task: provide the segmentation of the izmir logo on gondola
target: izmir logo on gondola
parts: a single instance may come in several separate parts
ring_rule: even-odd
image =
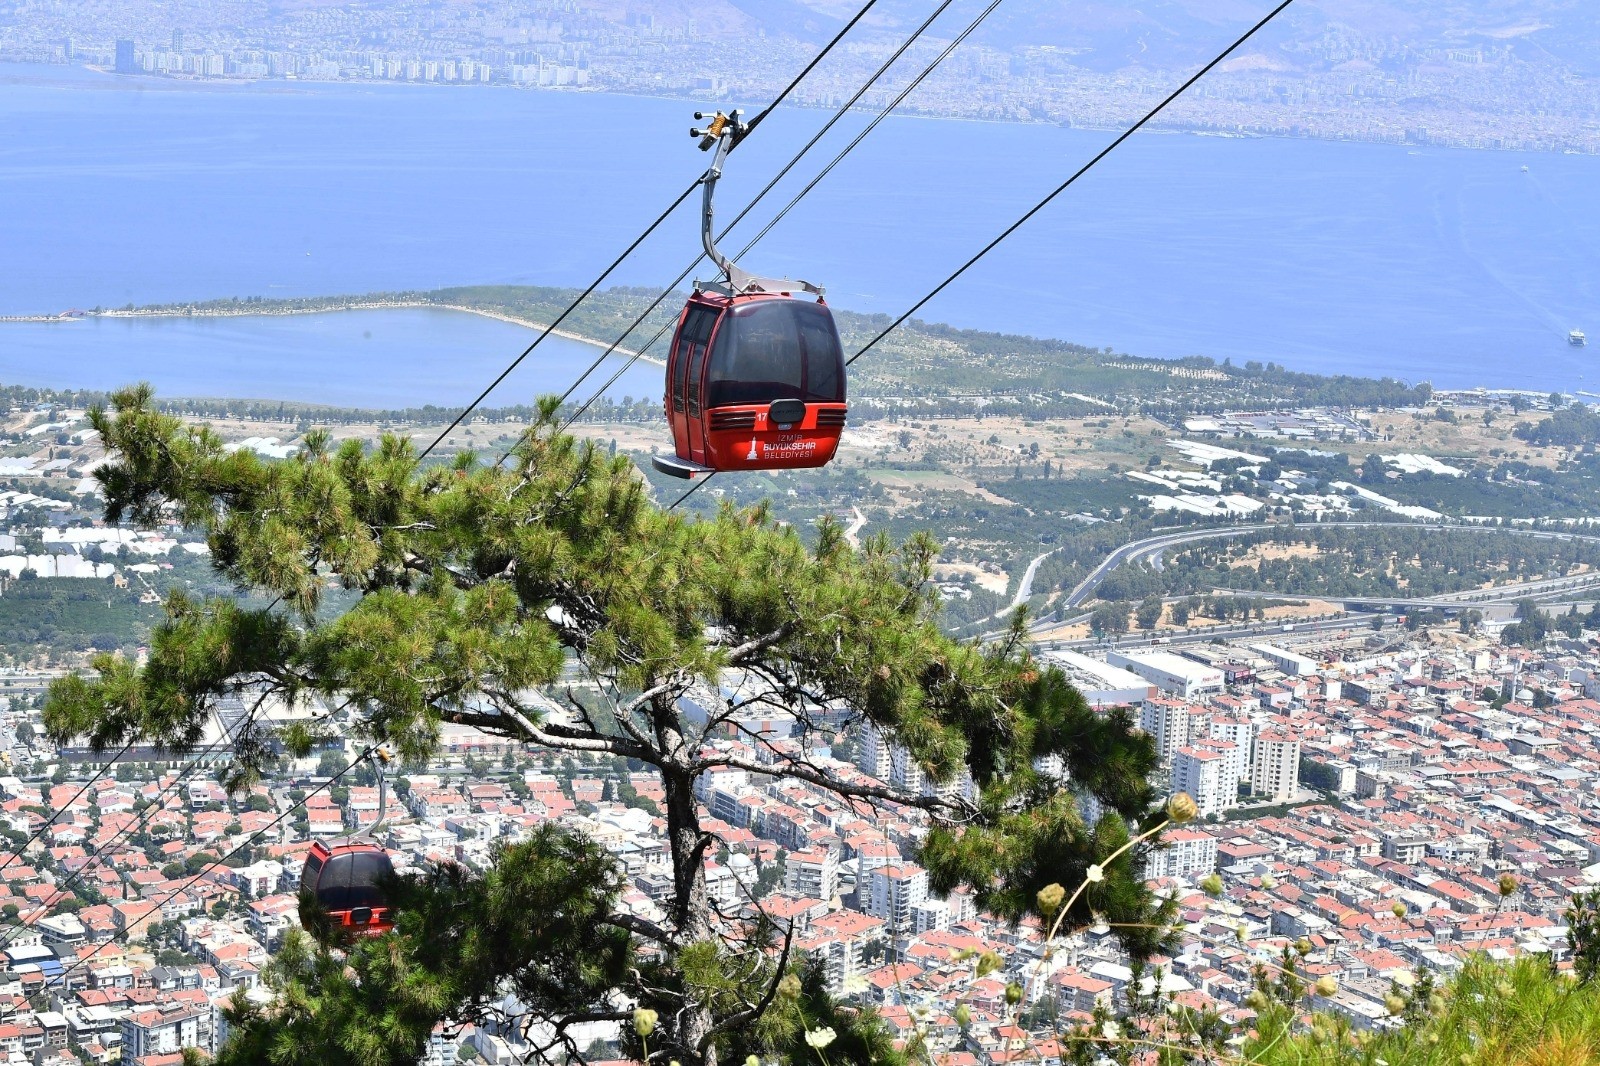
[[[817,448],[817,441],[796,435],[782,435],[777,443],[763,443],[762,453],[769,458],[794,458],[814,453]]]

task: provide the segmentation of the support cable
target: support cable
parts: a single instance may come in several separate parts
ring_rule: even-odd
[[[273,821],[236,846],[226,854],[214,860],[167,894],[153,906],[152,910],[159,910],[212,871],[247,848],[251,847],[265,834],[274,829],[307,803],[312,797],[332,787],[354,768],[373,754],[376,748],[368,747],[326,781],[307,792],[303,798],[284,811]],[[97,946],[61,974],[59,979],[64,987],[68,978],[107,946],[127,934],[125,928]]]
[[[848,114],[872,87],[911,47],[955,0],[942,0],[938,7],[918,26],[835,112],[829,119],[790,159],[768,183],[722,229],[716,239],[723,240],[843,117]],[[605,359],[615,353],[626,340],[699,265],[705,258],[703,251],[695,257],[578,378],[560,398],[564,403]],[[571,415],[559,427],[564,432],[603,395],[672,328],[676,320],[669,320],[646,342],[634,350],[624,364]],[[495,465],[502,465],[516,447],[515,443],[500,456]]]
[[[1108,155],[1156,117],[1208,73],[1241,47],[1291,5],[1295,0],[1282,1],[1213,59],[1191,76],[1164,99],[1124,131],[1060,185],[1009,226],[931,291],[869,341],[845,362],[848,367],[869,351],[1023,225],[1029,221]],[[668,511],[675,510],[715,476],[714,472],[690,488],[667,507]]]
[[[845,365],[850,365],[875,346],[1017,230],[1041,211],[1108,155],[1173,103],[1204,76],[1233,53],[1292,4],[1295,0],[1282,0],[1279,4],[1222,52],[1200,69],[1136,122],[1131,125],[1091,159],[997,236],[854,354]]]
[[[696,493],[702,487],[710,482],[717,472],[715,470],[703,479],[697,482],[688,489],[681,495],[670,505],[665,509],[669,512],[675,510],[690,497]]]
[[[686,200],[702,182],[698,176],[675,200],[554,319],[485,389],[454,418],[418,456],[419,463],[430,454],[552,333]],[[752,120],[746,134],[767,117],[842,40],[875,5],[878,0],[868,0],[861,8],[769,105]],[[567,397],[598,367],[606,356],[602,355],[568,390]]]
[[[74,804],[133,746],[134,741],[130,740],[124,747],[103,764],[97,772],[67,801],[62,810],[69,811]],[[9,867],[17,858],[25,853],[54,823],[55,813],[48,813],[43,823],[23,844],[9,852],[4,862],[0,862],[0,873]],[[46,804],[47,811],[53,810]]]
[[[992,0],[972,22],[911,80],[883,110],[798,193],[748,242],[735,258],[743,258],[808,194],[886,118],[974,32],[1004,0]]]

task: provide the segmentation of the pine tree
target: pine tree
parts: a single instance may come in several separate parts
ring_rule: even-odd
[[[114,748],[134,737],[182,751],[195,746],[219,697],[322,703],[336,720],[278,733],[256,718],[237,741],[233,785],[251,784],[274,739],[301,754],[331,731],[394,747],[405,766],[428,759],[445,724],[473,727],[553,754],[630,760],[660,777],[673,880],[664,922],[645,921],[618,906],[624,877],[603,848],[557,827],[501,849],[484,873],[448,865],[394,886],[398,928],[354,947],[292,937],[269,973],[273,1007],[236,1006],[222,1063],[305,1061],[414,1064],[436,1023],[498,1023],[535,1040],[540,1062],[579,1052],[572,1030],[582,1021],[628,1021],[636,1007],[659,1018],[647,1041],[652,1060],[715,1064],[757,1053],[809,1061],[800,1034],[823,1023],[840,1031],[841,1061],[896,1061],[882,1026],[831,1001],[782,928],[753,905],[726,913],[708,893],[704,860],[719,844],[703,827],[694,784],[710,770],[741,769],[757,783],[799,781],[860,808],[896,803],[928,824],[919,860],[937,893],[967,885],[980,907],[1014,923],[1037,911],[1037,891],[1053,883],[1077,885],[1153,813],[1155,752],[1124,710],[1096,714],[1060,673],[1029,658],[1020,619],[1008,638],[988,645],[952,641],[938,627],[931,538],[872,539],[856,550],[826,521],[810,545],[759,507],[696,520],[657,509],[629,461],[560,433],[548,400],[508,464],[488,466],[466,453],[445,464],[421,465],[409,441],[388,435],[371,447],[313,431],[293,459],[270,463],[156,410],[148,387],[136,387],[90,415],[113,459],[99,471],[109,521],[152,525],[170,515],[206,533],[218,571],[271,606],[172,595],[142,667],[110,654],[53,686],[44,714],[50,736]],[[1116,858],[1074,903],[1067,929],[1104,917],[1137,957],[1162,949],[1169,908],[1144,888],[1142,845]],[[936,788],[911,793],[810,758],[839,725],[821,710],[843,709],[905,748]],[[801,731],[794,742],[719,741],[746,710],[769,718],[780,706]],[[321,609],[330,581],[358,595],[342,615]],[[605,696],[578,701],[560,682],[575,671]],[[690,695],[708,713],[698,722],[679,711]],[[624,1024],[632,1055],[643,1041]]]

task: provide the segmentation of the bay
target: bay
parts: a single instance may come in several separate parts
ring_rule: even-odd
[[[600,94],[392,85],[175,83],[53,68],[0,67],[0,314],[234,296],[324,295],[480,283],[587,284],[705,165],[686,134],[692,103]],[[1146,355],[1272,360],[1296,369],[1426,379],[1438,385],[1584,389],[1593,352],[1565,344],[1571,327],[1600,336],[1600,158],[1363,144],[1149,134],[1135,137],[926,308],[920,317],[973,328],[1031,333]],[[1107,142],[1111,134],[1046,126],[891,118],[762,241],[745,266],[826,283],[831,303],[858,311],[899,313]],[[718,216],[727,220],[826,117],[819,111],[782,109],[731,159]],[[698,249],[693,212],[684,209],[613,276],[615,283],[664,286]],[[866,120],[854,115],[726,243],[735,248]],[[39,344],[0,347],[0,381],[60,369],[64,354]],[[123,357],[142,371],[168,358],[163,334],[132,332]],[[276,394],[304,390],[300,366],[282,365]],[[519,375],[508,385],[522,396],[557,384]],[[346,358],[362,363],[373,349],[352,346]]]
[[[107,390],[147,380],[164,396],[287,400],[338,406],[390,409],[434,405],[454,410],[471,401],[537,334],[529,328],[466,312],[421,308],[384,308],[312,314],[223,317],[101,317],[55,322],[0,323],[0,383],[41,387],[68,387]],[[489,406],[531,403],[539,392],[560,392],[603,352],[601,348],[552,334],[527,358],[516,380],[494,394]],[[631,366],[607,392],[614,400],[660,397],[661,368],[641,361]],[[611,355],[591,379],[585,398],[623,365],[624,359]]]

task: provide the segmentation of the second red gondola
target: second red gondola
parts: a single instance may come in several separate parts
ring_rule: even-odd
[[[383,886],[394,874],[392,862],[383,849],[371,843],[357,842],[327,844],[319,840],[310,847],[302,872],[301,889],[315,898],[318,906],[345,936],[377,936],[393,926]]]

